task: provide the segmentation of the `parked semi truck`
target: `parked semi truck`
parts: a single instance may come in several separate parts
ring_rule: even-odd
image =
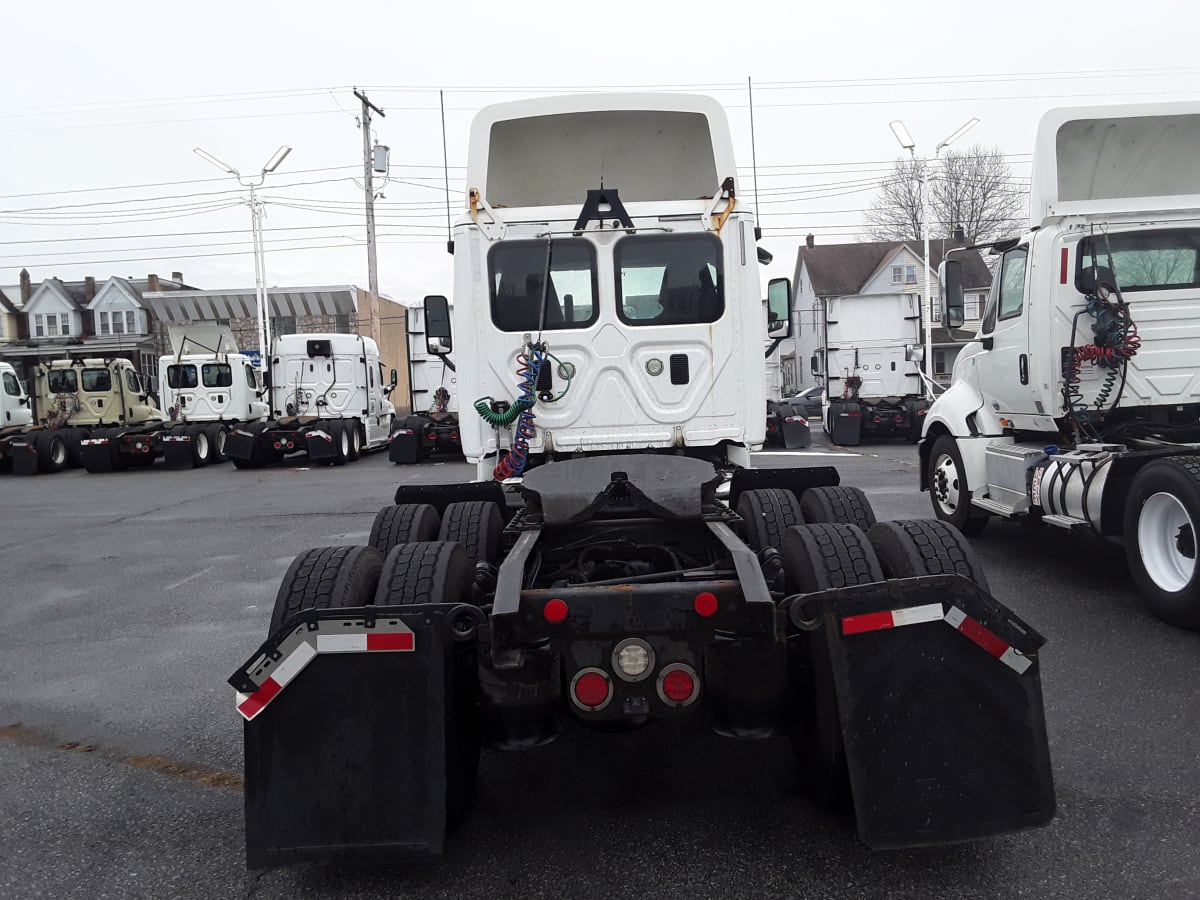
[[[410,308],[407,312],[407,334],[411,414],[397,420],[389,445],[389,458],[396,464],[410,464],[429,458],[432,454],[457,455],[462,452],[459,424],[459,401],[456,369],[450,353],[434,354],[429,352],[425,335],[423,308]]]
[[[14,439],[24,435],[32,428],[33,414],[31,402],[12,365],[0,361],[0,468],[9,469],[12,463],[11,448]]]
[[[377,345],[371,338],[352,334],[327,333],[277,336],[272,342],[267,380],[271,417],[233,429],[227,443],[228,453],[238,468],[256,468],[273,463],[295,454],[304,453],[312,460],[342,465],[359,458],[360,453],[387,446],[396,414],[389,397],[396,384],[395,369],[386,381]]]
[[[977,339],[958,354],[951,386],[930,409],[920,450],[922,489],[929,490],[935,515],[970,534],[980,532],[991,516],[1043,523],[1123,544],[1132,578],[1153,614],[1180,627],[1200,629],[1200,572],[1197,568],[1197,527],[1200,523],[1200,227],[1200,173],[1193,148],[1200,133],[1200,102],[1057,109],[1045,114],[1039,126],[1033,164],[1030,231],[992,246],[999,264]],[[945,321],[957,325],[962,319],[961,267],[951,254],[941,269]]]
[[[467,814],[482,750],[534,750],[569,726],[621,732],[703,711],[721,735],[750,739],[790,735],[802,786],[824,805],[853,801],[862,838],[877,848],[962,840],[1045,823],[1055,807],[1041,701],[1037,632],[988,595],[985,577],[960,533],[941,522],[877,523],[863,492],[841,485],[833,468],[752,470],[747,464],[764,437],[762,313],[754,216],[737,202],[734,161],[724,111],[710,98],[655,94],[540,98],[486,108],[473,121],[467,172],[469,205],[454,227],[454,323],[444,298],[427,299],[426,334],[439,353],[452,350],[466,397],[490,397],[479,416],[463,417],[463,445],[481,480],[460,484],[405,483],[376,517],[366,546],[321,547],[299,554],[280,584],[266,642],[230,678],[244,723],[247,860],[253,868],[304,860],[422,860],[442,853],[447,827]],[[791,307],[784,278],[770,287],[782,306]]]
[[[787,402],[785,391],[791,385],[786,385],[779,352],[782,340],[772,340],[766,346],[766,385],[767,407],[765,443],[769,446],[780,446],[786,449],[799,449],[811,446],[812,438],[809,420],[802,405]],[[777,330],[783,331],[785,327],[779,320],[779,311],[768,309],[768,326],[778,323]]]
[[[807,358],[813,376],[824,383],[824,426],[833,443],[852,447],[869,438],[896,436],[915,442],[920,438],[925,416],[931,402],[918,366],[919,350],[923,345],[920,298],[911,294],[885,294],[818,299],[815,333],[798,338],[797,358]]]

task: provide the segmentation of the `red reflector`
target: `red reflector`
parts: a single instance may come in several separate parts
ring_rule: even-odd
[[[882,422],[882,418],[876,415],[873,419],[874,423],[880,423]]]
[[[709,617],[715,614],[718,608],[718,602],[717,597],[713,593],[705,591],[698,593],[694,600],[694,608],[697,614],[704,617]]]
[[[682,703],[688,700],[692,695],[695,689],[695,680],[689,672],[681,669],[677,669],[668,673],[663,679],[662,686],[663,694],[673,702]]]
[[[581,706],[593,708],[603,705],[608,697],[610,688],[608,680],[602,675],[596,672],[585,672],[575,681],[574,688],[575,698]]]
[[[905,418],[901,415],[896,415],[893,420],[897,423],[903,423],[904,419]]]
[[[280,442],[276,441],[274,444],[274,448],[278,450],[282,448],[282,444]]]
[[[294,445],[293,442],[289,441],[286,445],[287,449],[294,449]]]
[[[999,659],[1009,648],[1008,644],[980,623],[969,617],[965,617],[963,621],[958,627],[959,631],[986,651]]]
[[[451,432],[449,436],[451,440],[458,440],[460,435],[456,432]]]
[[[414,636],[412,632],[399,632],[395,633],[385,633],[367,634],[367,651],[379,650],[402,651],[410,651],[414,649]]]
[[[1069,253],[1068,248],[1064,247],[1061,251],[1060,278],[1060,284],[1067,284],[1068,270],[1068,263]]]
[[[140,449],[142,453],[148,453],[150,449],[148,446],[144,446]]]
[[[546,621],[552,624],[557,624],[563,622],[567,617],[569,611],[568,606],[562,599],[555,598],[548,601],[543,608],[543,615]]]
[[[238,708],[245,717],[253,717],[276,696],[283,687],[272,678],[268,677],[254,694],[250,695]]]

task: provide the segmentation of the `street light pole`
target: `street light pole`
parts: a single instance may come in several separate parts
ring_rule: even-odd
[[[936,146],[932,157],[921,156],[919,182],[921,186],[922,202],[922,230],[924,249],[925,289],[922,313],[924,324],[924,342],[923,361],[926,381],[931,383],[933,371],[932,326],[933,311],[932,296],[932,270],[930,262],[930,199],[932,176],[932,164],[936,162],[942,149],[958,140],[979,122],[979,118],[972,118]],[[912,158],[916,161],[915,142],[901,120],[895,120],[890,123],[890,127],[903,149],[908,150]]]
[[[249,189],[249,205],[252,217],[252,245],[254,257],[256,292],[256,312],[260,357],[259,372],[267,372],[269,368],[268,356],[271,340],[265,282],[265,254],[262,229],[263,206],[255,191],[264,184],[266,175],[274,172],[291,150],[291,146],[281,145],[256,176],[243,176],[236,169],[199,147],[193,151],[204,160],[235,177],[240,185]]]

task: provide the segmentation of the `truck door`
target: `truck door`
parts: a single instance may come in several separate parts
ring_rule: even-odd
[[[1005,252],[988,300],[979,334],[985,350],[976,357],[979,385],[986,405],[996,413],[1033,414],[1033,393],[1030,386],[1029,365],[1029,312],[1026,301],[1029,281],[1029,245],[1022,245]]]

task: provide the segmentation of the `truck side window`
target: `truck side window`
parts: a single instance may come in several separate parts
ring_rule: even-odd
[[[3,375],[3,383],[5,393],[11,396],[21,396],[21,391],[20,386],[16,377],[12,373],[5,372]]]
[[[546,241],[519,241],[503,243],[493,247],[489,255],[492,321],[501,332],[537,331],[543,319],[543,283],[547,257]],[[566,239],[554,241],[550,261],[550,284],[545,291],[544,329],[549,330],[588,327],[598,318],[595,248],[587,241]]]
[[[231,365],[224,363],[208,363],[201,366],[201,375],[204,386],[208,388],[231,387],[233,379]]]
[[[720,241],[707,233],[694,235],[642,236],[624,238],[617,244],[614,256],[617,265],[618,317],[627,324],[641,325],[701,324],[717,321],[724,312]]]
[[[197,388],[198,384],[197,371],[195,365],[187,365],[174,365],[168,366],[167,373],[168,386],[173,389]]]
[[[125,372],[127,389],[133,393],[137,394],[142,392],[141,385],[135,372],[128,368]]]
[[[258,387],[256,370],[250,365],[245,365],[246,375],[246,384],[252,389],[257,389]]]
[[[82,370],[81,377],[83,391],[90,392],[107,392],[113,390],[111,375],[107,369],[87,368]]]
[[[1024,246],[1005,253],[1000,274],[998,318],[1003,320],[1020,316],[1023,308],[1028,250]]]

